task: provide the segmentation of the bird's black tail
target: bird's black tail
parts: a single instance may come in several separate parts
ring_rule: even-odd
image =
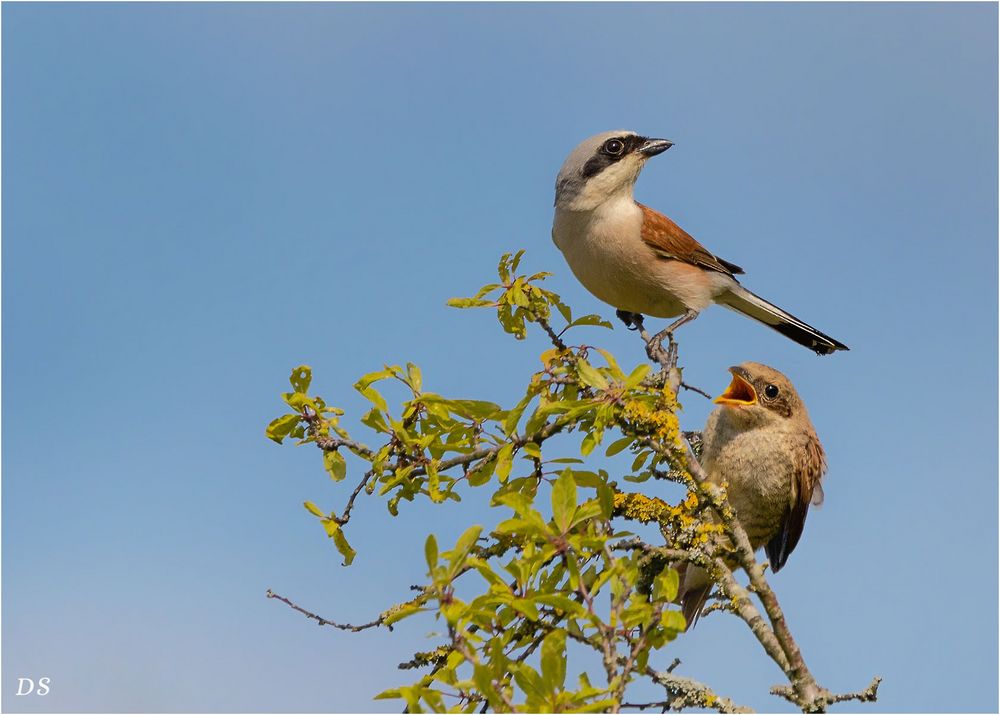
[[[849,350],[846,345],[828,336],[787,312],[738,285],[718,298],[717,303],[758,321],[779,332],[795,342],[812,350],[821,355],[829,354],[839,350]]]

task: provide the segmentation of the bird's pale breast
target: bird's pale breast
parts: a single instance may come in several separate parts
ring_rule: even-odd
[[[618,309],[663,318],[679,316],[689,309],[703,310],[723,288],[715,283],[729,278],[721,274],[716,275],[690,264],[660,257],[641,240],[642,211],[629,196],[619,201],[610,201],[591,211],[570,211],[557,208],[553,228],[553,240],[562,252],[575,276],[596,297]]]
[[[705,430],[705,442],[702,463],[711,481],[718,483],[727,482],[727,496],[755,549],[764,545],[780,530],[783,518],[792,502],[795,485],[795,451],[802,439],[771,424],[756,428],[746,429],[730,423],[726,418],[725,407],[711,415]]]

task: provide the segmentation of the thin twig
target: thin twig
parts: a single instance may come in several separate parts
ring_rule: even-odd
[[[314,620],[321,626],[330,626],[345,631],[356,632],[383,625],[383,619],[381,616],[377,619],[369,623],[357,625],[337,623],[324,618],[301,607],[296,604],[289,599],[278,594],[268,589],[265,596],[270,599],[276,599],[286,604],[293,609]],[[391,631],[393,626],[389,625],[387,628]]]
[[[536,322],[545,330],[554,346],[561,351],[566,351],[567,347],[559,335],[552,328],[548,321],[542,317],[536,316]]]
[[[839,694],[829,694],[827,702],[831,704],[833,703],[854,700],[865,702],[873,702],[877,701],[877,691],[882,680],[882,676],[875,676],[872,681],[865,689],[853,693]]]
[[[680,387],[697,393],[701,395],[710,400],[713,399],[711,395],[705,391],[697,387],[688,384],[682,381],[680,384]]]

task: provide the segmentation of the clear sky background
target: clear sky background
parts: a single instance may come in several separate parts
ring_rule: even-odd
[[[834,690],[855,690],[884,675],[878,706],[839,706],[850,711],[992,711],[997,702],[997,5],[989,4],[779,5],[161,5],[3,4],[3,66],[3,710],[399,711],[399,702],[370,700],[380,690],[415,679],[394,666],[434,643],[430,619],[360,636],[319,628],[263,594],[268,586],[333,619],[367,621],[421,580],[425,534],[449,544],[467,523],[495,524],[507,511],[414,504],[393,520],[379,499],[362,500],[348,533],[361,553],[348,569],[301,502],[339,508],[355,480],[331,485],[315,450],[276,446],[262,436],[295,364],[313,365],[317,392],[348,409],[347,426],[356,427],[364,403],[349,387],[364,372],[409,359],[423,366],[426,386],[446,394],[514,403],[544,344],[538,337],[515,343],[487,312],[448,310],[444,301],[491,280],[500,253],[525,247],[527,269],[555,272],[550,282],[579,312],[613,313],[576,284],[549,237],[554,177],[566,154],[586,135],[625,127],[677,143],[645,168],[636,197],[668,213],[712,250],[748,270],[744,284],[851,346],[851,352],[822,358],[731,312],[713,307],[681,332],[685,379],[716,394],[728,383],[727,367],[752,358],[788,373],[808,405],[829,457],[825,507],[810,516],[803,540],[774,585],[815,676]],[[738,620],[713,615],[660,656],[757,709],[788,709],[766,691],[782,677]],[[643,358],[636,337],[620,328],[580,333],[634,364]],[[51,677],[50,695],[15,698],[17,677]],[[711,405],[687,393],[682,424],[699,429]]]

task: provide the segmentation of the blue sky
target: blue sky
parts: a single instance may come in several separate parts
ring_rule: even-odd
[[[688,381],[717,394],[732,364],[754,359],[785,371],[806,401],[829,456],[825,507],[811,515],[802,542],[774,585],[815,676],[834,690],[859,689],[877,672],[885,677],[878,706],[840,706],[851,711],[988,711],[997,709],[997,7],[993,4],[779,4],[637,5],[3,4],[3,709],[7,711],[399,710],[370,696],[411,677],[394,666],[434,641],[430,620],[360,636],[320,629],[263,595],[270,587],[333,619],[366,621],[421,579],[425,534],[448,544],[467,524],[504,518],[480,506],[407,509],[395,520],[375,498],[360,504],[349,535],[361,553],[348,570],[301,501],[336,507],[350,486],[329,483],[314,451],[275,446],[262,437],[293,365],[313,365],[316,389],[357,423],[363,404],[349,386],[364,372],[409,360],[424,366],[425,384],[441,393],[514,402],[544,343],[509,340],[489,314],[446,309],[445,300],[490,281],[499,253],[525,247],[527,268],[555,272],[549,284],[581,312],[612,312],[576,284],[549,237],[553,180],[565,155],[582,137],[623,127],[674,140],[675,148],[648,164],[636,197],[666,212],[715,252],[747,269],[745,285],[851,346],[852,351],[823,359],[728,311],[712,308],[681,332]],[[730,697],[758,708],[785,708],[765,691],[781,677],[738,621],[712,616],[665,654]],[[634,336],[619,328],[585,333],[632,364],[643,356]],[[17,677],[51,677],[50,695],[15,698]],[[710,405],[687,394],[684,427],[700,428]]]

